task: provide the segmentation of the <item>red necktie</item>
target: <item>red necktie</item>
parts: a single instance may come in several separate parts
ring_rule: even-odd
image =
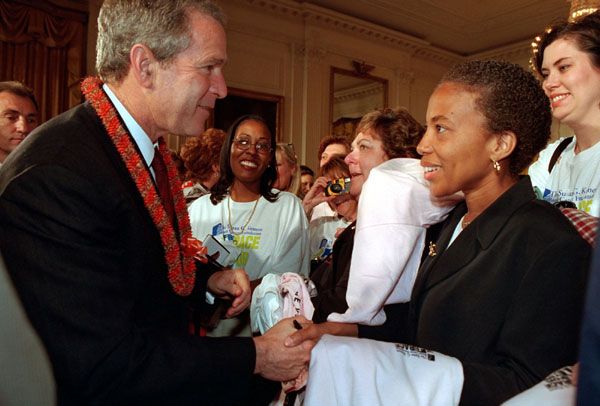
[[[155,146],[155,152],[153,160],[151,164],[155,174],[155,178],[160,197],[163,203],[163,206],[173,226],[176,224],[174,206],[169,183],[167,169],[163,159],[158,149]]]

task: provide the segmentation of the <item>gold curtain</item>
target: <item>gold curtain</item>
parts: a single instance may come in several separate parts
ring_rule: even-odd
[[[21,81],[33,89],[40,109],[40,118],[43,122],[81,102],[80,82],[85,72],[85,28],[88,19],[85,13],[59,8],[47,2],[19,1],[3,0],[0,5],[0,81],[11,80]]]

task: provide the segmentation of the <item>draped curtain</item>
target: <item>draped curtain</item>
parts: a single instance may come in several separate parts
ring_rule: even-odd
[[[81,102],[80,82],[85,72],[85,28],[87,21],[87,14],[80,12],[59,8],[47,2],[4,0],[0,2],[0,81],[17,80],[33,88],[40,110],[40,118],[43,122]]]

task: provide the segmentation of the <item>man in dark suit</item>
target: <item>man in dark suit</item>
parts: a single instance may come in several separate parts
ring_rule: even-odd
[[[249,281],[243,270],[210,272],[196,264],[189,253],[190,226],[180,184],[162,138],[166,133],[191,136],[200,134],[216,99],[227,95],[222,69],[227,57],[222,11],[208,0],[105,0],[99,15],[97,67],[101,80],[87,78],[82,87],[87,101],[36,129],[6,161],[0,172],[0,245],[9,271],[26,310],[47,349],[56,379],[59,404],[242,404],[254,373],[275,381],[295,378],[308,361],[312,343],[292,348],[284,347],[283,340],[293,329],[292,320],[284,320],[262,337],[210,339],[187,335],[189,307],[204,307],[205,292],[233,299],[226,316],[233,316],[248,306],[250,295]]]

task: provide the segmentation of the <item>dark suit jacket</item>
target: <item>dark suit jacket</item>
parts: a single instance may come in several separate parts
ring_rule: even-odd
[[[445,222],[436,245],[436,255],[427,257],[421,267],[414,286],[407,319],[401,322],[387,323],[378,332],[376,328],[360,329],[361,336],[377,337],[387,328],[387,339],[392,328],[395,340],[413,344],[458,358],[462,363],[465,376],[461,404],[496,405],[539,381],[553,371],[576,361],[578,335],[590,248],[560,211],[543,201],[536,199],[528,177],[524,178],[499,198],[458,236],[452,245],[447,246],[456,226],[466,212],[466,204],[458,205]]]
[[[346,295],[354,240],[356,221],[354,221],[341,233],[334,243],[332,251],[331,258],[321,264],[311,273],[310,277],[316,285],[318,294],[312,300],[315,310],[312,320],[316,323],[321,323],[327,321],[327,316],[333,312],[344,313],[348,307],[346,299]]]
[[[255,350],[251,338],[211,339],[187,335],[188,303],[174,293],[169,283],[160,236],[130,175],[97,116],[89,104],[85,103],[38,127],[6,161],[0,171],[0,248],[4,255],[7,267],[32,322],[47,348],[54,369],[60,404],[233,404],[243,397],[254,368]],[[199,271],[194,295],[203,296],[207,276]]]
[[[593,262],[590,272],[590,279],[586,296],[585,314],[581,333],[580,362],[579,375],[577,389],[577,406],[586,406],[596,404],[600,398],[600,244],[597,244],[595,249]]]

